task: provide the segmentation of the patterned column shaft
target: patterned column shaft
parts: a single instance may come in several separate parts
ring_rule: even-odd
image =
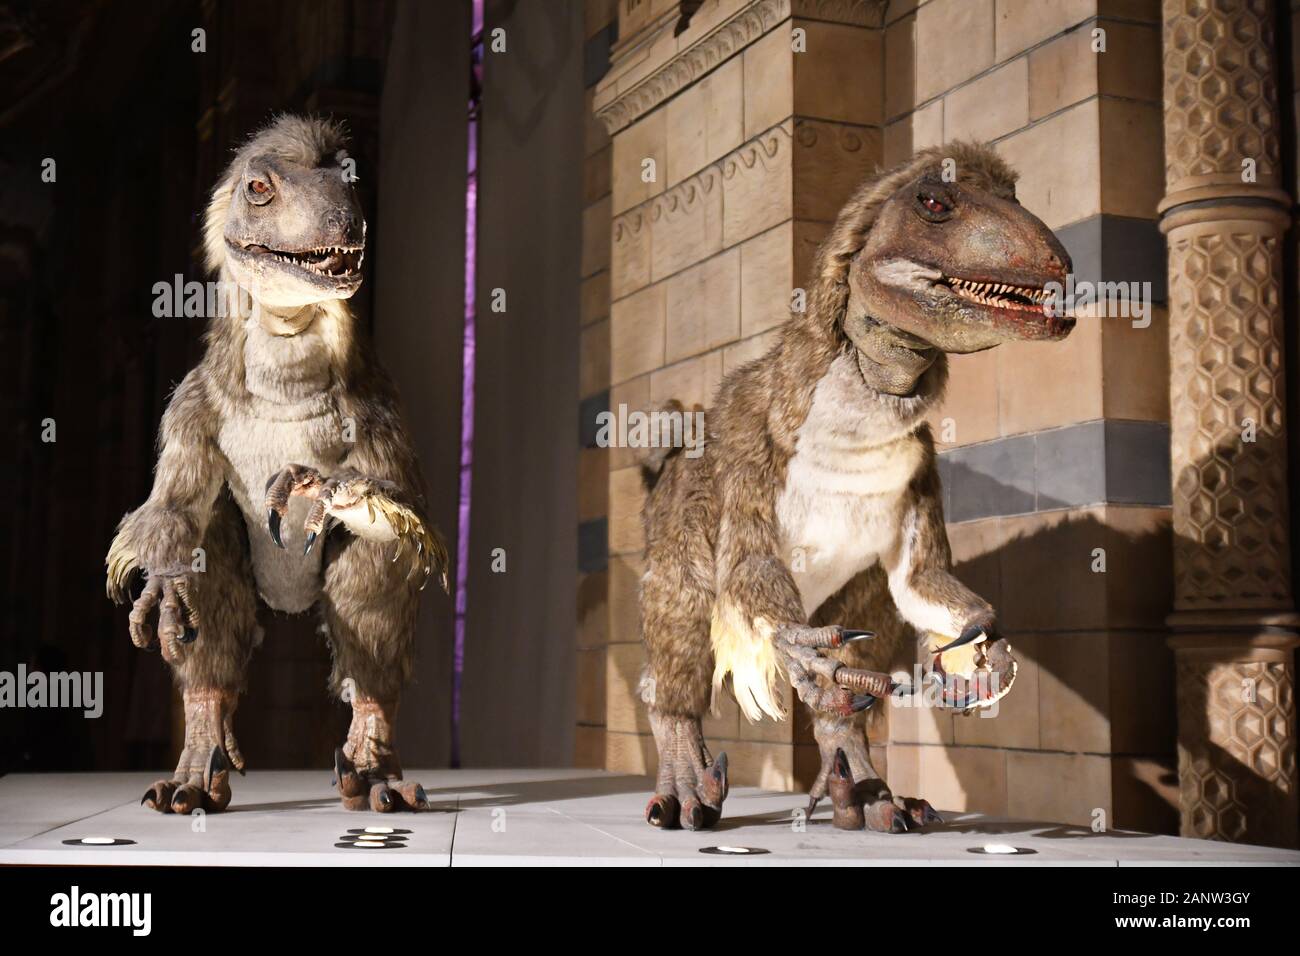
[[[1267,0],[1163,0],[1166,195],[1159,208],[1169,245],[1171,390],[1175,612],[1170,619],[1177,664],[1182,835],[1294,846],[1297,838],[1294,671],[1297,620],[1291,595],[1284,406],[1282,240],[1289,223],[1290,198],[1281,188],[1272,4]]]

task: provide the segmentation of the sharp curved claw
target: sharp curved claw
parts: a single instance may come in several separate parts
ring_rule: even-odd
[[[303,552],[304,556],[310,553],[318,536],[317,532],[310,532],[307,536]]]
[[[875,696],[868,694],[855,695],[850,706],[852,712],[855,713],[861,712],[866,710],[876,703],[877,699]]]
[[[268,509],[268,529],[271,537],[276,546],[282,549],[286,548],[281,537],[281,518],[278,512],[274,509]]]
[[[872,639],[876,637],[876,632],[865,630],[856,630],[846,629],[841,632],[841,644],[847,644],[861,640]]]
[[[192,643],[198,638],[198,630],[189,626],[185,626],[182,633],[177,639],[181,644],[188,644]]]
[[[973,625],[966,628],[963,632],[957,639],[938,649],[935,653],[940,654],[953,649],[987,638],[987,634],[983,627],[977,625]]]

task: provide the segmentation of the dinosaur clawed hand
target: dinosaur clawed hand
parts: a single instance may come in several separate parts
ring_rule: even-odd
[[[825,653],[858,641],[874,638],[874,632],[844,629],[838,625],[818,627],[794,624],[779,627],[774,634],[774,644],[794,688],[800,699],[814,711],[847,717],[869,708],[878,700],[900,690],[900,686],[889,674],[850,667]]]
[[[720,753],[716,759],[711,758],[696,719],[664,715],[652,710],[650,717],[659,752],[659,765],[655,793],[646,805],[646,821],[653,826],[666,829],[682,828],[699,830],[712,828],[720,820],[722,807],[729,790],[726,753]]]
[[[310,466],[290,464],[267,481],[265,503],[268,519],[268,530],[273,541],[282,549],[281,523],[288,510],[289,499],[294,496],[305,497],[313,502],[304,524],[304,555],[310,553],[319,538],[340,521],[359,537],[375,540],[397,540],[392,560],[396,562],[407,547],[414,548],[416,567],[421,568],[426,579],[436,570],[443,589],[447,591],[449,558],[445,545],[414,510],[397,499],[394,482],[362,476],[326,478]]]
[[[182,657],[185,647],[197,639],[200,622],[193,598],[188,576],[181,572],[151,574],[137,568],[130,571],[127,591],[132,601],[132,608],[129,614],[129,633],[135,646],[142,649],[160,648],[164,659],[170,663],[178,663]],[[154,610],[158,612],[156,627],[150,625]]]

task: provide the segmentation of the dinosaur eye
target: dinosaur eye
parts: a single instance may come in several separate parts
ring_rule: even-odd
[[[270,183],[265,180],[255,178],[247,181],[247,195],[250,202],[257,205],[262,205],[268,202],[273,198],[274,190]]]
[[[918,214],[924,219],[931,222],[940,222],[946,220],[951,215],[953,208],[952,204],[940,193],[925,190],[918,193],[916,197]]]

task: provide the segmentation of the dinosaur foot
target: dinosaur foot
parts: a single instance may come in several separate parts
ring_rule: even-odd
[[[720,820],[722,807],[728,792],[727,757],[724,752],[712,759],[702,737],[698,719],[668,716],[651,710],[650,718],[659,754],[659,766],[655,793],[646,805],[646,821],[653,826],[666,829],[680,828],[699,830],[712,828]]]
[[[212,747],[206,764],[201,771],[192,769],[187,772],[179,768],[173,778],[156,781],[145,793],[141,801],[142,805],[162,813],[191,814],[198,810],[205,812],[216,812],[226,809],[231,799],[229,780],[230,761],[221,747]]]
[[[335,750],[334,784],[339,788],[343,808],[350,810],[369,810],[382,813],[404,810],[416,812],[430,810],[430,805],[426,791],[418,782],[401,780],[400,774],[394,777],[376,770],[361,770],[347,757],[342,748]]]
[[[927,800],[919,798],[905,798],[892,795],[882,780],[873,776],[855,781],[849,758],[843,749],[838,749],[826,774],[825,790],[830,798],[833,810],[832,825],[839,829],[854,830],[866,829],[876,832],[901,833],[943,821]],[[809,815],[816,806],[819,797],[813,796],[810,802]]]

